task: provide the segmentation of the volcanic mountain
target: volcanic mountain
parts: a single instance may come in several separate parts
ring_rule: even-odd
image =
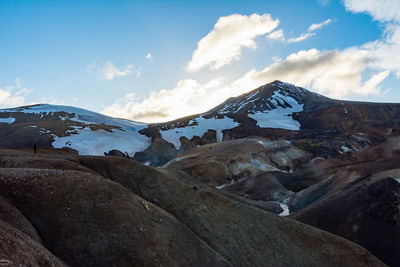
[[[200,145],[253,136],[269,137],[275,139],[295,140],[308,139],[302,145],[315,154],[322,156],[332,156],[349,149],[359,149],[369,143],[382,139],[399,125],[400,104],[383,104],[334,100],[293,85],[275,81],[238,97],[231,98],[208,112],[179,119],[166,123],[146,124],[113,118],[86,110],[67,106],[39,105],[0,110],[0,147],[30,147],[36,144],[40,147],[69,148],[76,150],[82,155],[102,155],[113,150],[130,157],[134,157],[140,161],[159,166],[181,153]],[[329,142],[329,146],[311,146],[306,143],[317,139],[324,143]]]
[[[266,264],[281,266],[291,264],[304,266],[315,265],[381,265],[375,257],[392,266],[399,266],[400,234],[400,124],[400,104],[344,101],[331,99],[287,83],[275,81],[240,96],[228,100],[207,112],[163,123],[146,124],[110,117],[86,110],[67,106],[37,105],[0,110],[0,219],[1,243],[10,245],[0,247],[0,258],[12,263],[61,266],[65,264],[89,266],[124,265],[192,265],[253,266]],[[31,148],[35,143],[40,148],[37,156]],[[24,252],[14,250],[18,246],[24,246]]]

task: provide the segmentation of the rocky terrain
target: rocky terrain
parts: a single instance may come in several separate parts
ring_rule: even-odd
[[[109,117],[82,109],[62,106],[39,105],[0,110],[0,227],[1,231],[0,264],[15,266],[22,264],[37,266],[130,266],[134,265],[167,266],[263,266],[267,263],[274,266],[338,266],[378,266],[383,265],[400,266],[400,234],[400,104],[385,104],[334,100],[286,83],[275,81],[236,98],[231,98],[208,112],[160,124],[145,124]],[[33,154],[33,144],[38,144],[38,155]]]
[[[160,266],[262,266],[267,262],[275,266],[300,265],[328,265],[381,266],[381,262],[360,246],[339,237],[295,221],[274,214],[258,207],[250,200],[243,202],[201,182],[181,171],[148,167],[132,160],[115,157],[79,156],[69,152],[43,151],[40,156],[35,156],[30,152],[18,150],[0,150],[1,239],[0,256],[2,263],[12,266],[23,264],[34,266],[122,266],[143,265]]]

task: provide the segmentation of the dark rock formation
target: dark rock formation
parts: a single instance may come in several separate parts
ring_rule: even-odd
[[[118,150],[114,150],[116,149],[109,151],[108,153],[106,152],[103,154],[106,156],[113,156],[118,157],[129,158],[129,155],[125,154]]]
[[[178,155],[178,153],[175,148],[174,145],[168,142],[161,138],[156,138],[153,142],[147,149],[142,152],[137,152],[134,157],[135,160],[151,165],[156,166],[161,166]]]

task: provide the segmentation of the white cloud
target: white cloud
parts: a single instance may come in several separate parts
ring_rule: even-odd
[[[303,41],[311,37],[316,35],[313,31],[317,30],[332,22],[331,18],[326,20],[320,23],[315,24],[311,24],[307,30],[307,33],[302,33],[300,36],[296,37],[289,38],[287,41],[289,43],[294,43]]]
[[[400,65],[397,55],[400,55],[400,1],[396,0],[367,0],[363,1],[345,0],[344,3],[347,10],[356,13],[361,12],[365,12],[371,15],[376,20],[382,23],[385,28],[383,37],[378,40],[364,44],[360,48],[368,51],[375,60],[371,65],[373,68],[393,71],[399,79]]]
[[[344,5],[345,3],[346,10],[351,11],[356,13],[365,12],[369,13],[374,19],[383,22],[389,22],[393,21],[400,22],[400,1],[396,0],[361,0],[363,1],[357,0],[344,0]]]
[[[400,1],[374,0],[359,1],[355,0],[345,0],[346,9],[353,12],[367,12],[376,20],[382,23],[385,30],[381,38],[372,42],[338,51],[320,51],[316,49],[311,49],[307,51],[300,51],[290,55],[281,62],[275,62],[261,71],[251,70],[242,78],[237,81],[238,84],[242,83],[253,88],[276,79],[287,81],[335,98],[346,98],[352,95],[361,95],[382,94],[381,84],[392,73],[400,79],[400,62],[396,55],[400,55]],[[327,20],[319,24],[314,24],[309,27],[309,31],[319,29],[321,25],[326,25],[331,21]],[[298,40],[303,38],[294,38],[293,41]]]
[[[122,69],[120,69],[113,65],[111,61],[107,61],[105,65],[103,67],[100,72],[101,78],[107,80],[111,80],[119,76],[128,76],[133,74],[133,66],[132,64],[124,66],[126,67]]]
[[[380,85],[388,76],[391,72],[386,70],[377,72],[365,81],[363,81],[363,73],[374,60],[370,57],[368,51],[354,47],[341,51],[320,51],[316,49],[305,50],[294,53],[282,60],[278,59],[271,65],[260,71],[254,69],[248,72],[240,78],[232,82],[227,81],[222,78],[214,79],[204,84],[192,79],[181,80],[173,89],[151,92],[149,97],[141,101],[132,94],[128,94],[103,110],[102,113],[113,116],[146,122],[158,122],[171,120],[190,115],[204,112],[216,106],[224,101],[229,97],[234,97],[249,91],[259,86],[277,79],[295,84],[334,98],[346,98],[352,94],[365,95],[381,93]]]
[[[389,71],[383,71],[376,74],[366,81],[362,82],[362,74],[370,60],[367,52],[356,48],[350,48],[343,51],[321,51],[314,49],[291,54],[285,60],[276,59],[277,61],[261,71],[251,70],[239,79],[229,82],[222,78],[214,79],[204,84],[192,79],[181,80],[173,89],[156,92],[151,92],[149,97],[141,101],[136,98],[134,94],[128,94],[103,110],[102,113],[113,116],[146,122],[158,122],[171,120],[189,115],[205,112],[223,102],[229,97],[234,97],[249,91],[259,86],[277,79],[293,83],[335,98],[345,98],[351,94],[357,94],[361,95],[376,94],[380,92],[379,84],[389,75]]]
[[[0,107],[3,108],[7,108],[12,107],[21,106],[25,104],[25,97],[29,94],[31,93],[32,89],[29,89],[23,86],[23,83],[19,77],[15,81],[15,85],[5,86],[4,88],[0,88]]]
[[[294,38],[290,38],[287,40],[289,43],[293,43],[302,41],[308,39],[308,38],[313,36],[316,34],[314,33],[304,33],[299,36]]]
[[[107,62],[101,65],[96,64],[92,63],[87,66],[85,70],[90,75],[94,74],[101,80],[112,80],[117,77],[136,75],[136,77],[140,77],[141,73],[139,70],[134,70],[134,66],[133,64],[129,64],[122,68],[119,68],[114,65],[109,59]]]
[[[266,37],[273,40],[284,41],[285,39],[284,34],[282,29],[275,31],[271,33]]]
[[[199,41],[197,48],[194,52],[191,60],[187,66],[187,70],[192,72],[200,70],[204,67],[208,66],[212,69],[218,69],[225,65],[230,64],[232,61],[240,59],[243,47],[255,49],[257,46],[254,40],[257,36],[260,36],[270,32],[278,26],[279,20],[273,20],[269,14],[259,15],[258,14],[246,15],[235,14],[219,18],[212,31]]]
[[[127,118],[133,120],[147,122],[156,122],[167,121],[182,117],[207,111],[226,100],[227,96],[237,96],[249,90],[249,87],[238,87],[231,84],[227,84],[223,78],[217,78],[205,83],[201,83],[195,80],[189,79],[179,81],[173,89],[167,90],[162,90],[158,92],[151,92],[149,97],[141,101],[137,100],[134,94],[128,94],[103,110],[102,113],[113,116]]]
[[[320,23],[310,25],[307,31],[310,32],[314,31],[318,29],[320,29],[325,26],[331,23],[332,21],[332,19],[328,19]]]
[[[157,122],[169,120],[196,113],[200,113],[209,110],[230,97],[236,96],[251,90],[259,86],[277,79],[295,84],[328,96],[336,98],[347,98],[351,96],[361,95],[382,94],[388,91],[381,85],[391,74],[400,79],[400,63],[396,55],[400,55],[400,25],[398,17],[400,13],[387,15],[374,10],[372,3],[377,1],[365,1],[366,4],[362,7],[358,4],[350,9],[349,3],[354,1],[346,0],[346,8],[355,12],[368,12],[373,15],[375,20],[379,20],[383,25],[385,29],[384,33],[380,39],[362,45],[340,50],[323,51],[315,49],[304,50],[293,53],[283,59],[273,58],[274,63],[261,70],[254,69],[249,71],[240,78],[234,81],[227,81],[221,78],[202,83],[198,81],[189,79],[180,81],[173,89],[152,92],[149,97],[141,101],[130,93],[102,111],[110,115],[149,122]],[[300,41],[310,37],[303,33],[306,37],[302,36],[291,39]],[[213,60],[204,65],[210,65],[216,67],[217,61]],[[389,5],[392,9],[397,7]]]
[[[368,51],[357,49],[359,48],[350,48],[343,51],[321,51],[314,49],[291,54],[283,61],[272,64],[261,71],[252,70],[235,82],[236,86],[244,85],[253,88],[277,79],[299,85],[325,95],[336,98],[345,98],[352,94],[366,95],[380,93],[378,86],[389,74],[389,71],[380,72],[365,82],[362,81],[362,74],[372,60],[368,55]]]
[[[148,53],[145,58],[147,60],[151,60],[153,58],[151,53]]]
[[[380,87],[379,85],[389,76],[390,72],[391,71],[386,70],[378,73],[374,75],[367,81],[365,83],[358,91],[359,94],[365,95],[372,94],[376,94],[380,93]]]

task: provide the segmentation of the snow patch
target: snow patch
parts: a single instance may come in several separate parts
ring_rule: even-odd
[[[395,180],[399,183],[400,183],[400,178],[396,178]]]
[[[219,186],[216,186],[217,189],[221,189],[227,186],[235,183],[235,181],[233,178],[230,183],[223,184]]]
[[[216,130],[217,134],[217,142],[221,142],[223,137],[222,130],[230,129],[238,126],[239,124],[230,118],[226,117],[220,119],[215,117],[207,119],[201,116],[190,121],[188,126],[184,127],[176,128],[165,130],[161,130],[161,134],[163,139],[173,144],[178,151],[181,145],[180,137],[184,136],[189,139],[193,138],[193,136],[197,136],[201,137],[209,130]],[[197,125],[194,124],[197,123]]]
[[[284,211],[280,213],[279,216],[288,216],[290,214],[288,205],[286,204],[279,203],[280,206],[283,210]]]
[[[284,95],[279,92],[275,92],[271,97],[270,101],[273,102],[276,107],[268,111],[260,112],[256,112],[253,114],[248,114],[248,118],[249,117],[257,121],[257,125],[262,128],[278,128],[290,130],[300,130],[300,123],[292,118],[292,114],[294,113],[303,111],[303,104],[299,104],[295,99],[289,96]],[[288,103],[292,107],[283,107],[278,105],[278,101],[283,106],[284,102]]]
[[[346,146],[342,145],[341,147],[342,151],[346,153],[347,152],[351,152],[352,150],[352,149]]]
[[[10,125],[11,124],[14,122],[15,122],[16,119],[11,117],[7,118],[0,118],[0,123],[6,123]]]
[[[80,155],[104,155],[104,153],[114,149],[120,150],[122,153],[127,152],[130,157],[133,157],[136,152],[143,151],[149,146],[151,142],[149,138],[140,134],[135,131],[126,131],[113,129],[111,132],[100,130],[94,131],[87,127],[80,129],[74,129],[75,133],[68,136],[60,137],[53,135],[54,139],[52,144],[54,148],[59,148],[68,147],[77,150]]]

